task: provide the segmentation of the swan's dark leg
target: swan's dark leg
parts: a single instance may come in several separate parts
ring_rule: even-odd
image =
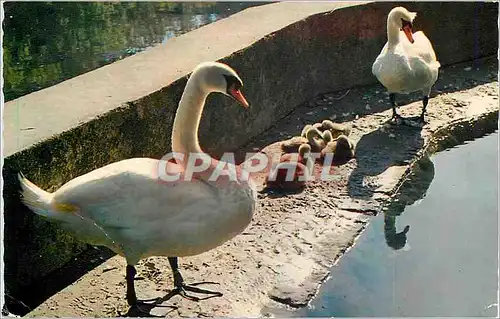
[[[177,309],[177,307],[168,305],[159,305],[158,303],[162,301],[162,298],[155,298],[147,300],[138,300],[136,295],[134,281],[136,273],[135,267],[127,264],[126,271],[126,277],[127,289],[126,296],[129,306],[134,307],[140,311],[140,312],[147,313],[149,312],[144,309],[141,309],[140,305],[147,307],[165,307]]]
[[[214,295],[212,297],[218,297],[222,296],[222,293],[208,290],[202,289],[195,287],[196,285],[204,283],[209,284],[216,284],[212,282],[204,282],[191,285],[185,284],[184,280],[179,270],[178,263],[178,257],[169,257],[168,259],[173,272],[175,290],[176,290],[178,294],[185,298],[190,299],[194,301],[198,301],[202,299],[208,299],[206,298],[201,298],[187,294],[186,291],[189,291],[197,293]]]
[[[127,264],[126,271],[126,279],[127,289],[126,296],[129,306],[136,306],[138,302],[136,295],[134,283],[134,279],[136,274],[136,270],[134,266],[128,265]]]
[[[419,119],[419,120],[421,123],[425,123],[424,117],[426,110],[426,106],[427,108],[429,98],[428,96],[424,96],[423,101],[423,107],[421,115]]]
[[[403,122],[403,118],[397,113],[396,109],[397,105],[395,99],[395,95],[394,93],[390,93],[389,96],[390,99],[393,112],[392,118],[395,122],[396,124],[400,124]]]

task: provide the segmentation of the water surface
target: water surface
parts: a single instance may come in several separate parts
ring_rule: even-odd
[[[488,136],[437,154],[420,162],[416,172],[400,191],[400,200],[391,204],[386,214],[381,214],[373,219],[352,250],[348,252],[332,270],[331,279],[324,284],[319,295],[312,303],[313,309],[296,311],[295,316],[322,317],[330,316],[341,317],[425,317],[450,316],[454,317],[481,316],[497,316],[497,306],[498,268],[498,132]]]
[[[3,41],[4,83],[4,99],[8,101],[29,93],[51,86],[68,79],[108,64],[167,41],[172,38],[228,16],[249,7],[263,4],[263,2],[219,2],[215,3],[205,2],[4,2]]]

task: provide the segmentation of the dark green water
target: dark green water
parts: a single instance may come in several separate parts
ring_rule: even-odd
[[[4,5],[3,39],[4,83],[4,100],[8,101],[24,95],[50,86],[139,52],[158,44],[165,43],[169,39],[223,18],[249,7],[263,4],[256,2],[220,2],[214,3],[202,2],[83,2],[8,2]]]
[[[401,200],[392,204],[386,215],[381,214],[373,219],[352,250],[348,252],[332,270],[331,277],[323,286],[311,309],[300,310],[292,315],[305,317],[438,317],[497,316],[497,303],[498,268],[498,132],[485,137],[437,154],[421,162],[416,173],[401,189]],[[410,227],[405,234],[405,226]]]

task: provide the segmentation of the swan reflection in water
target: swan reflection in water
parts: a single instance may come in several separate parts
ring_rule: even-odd
[[[405,226],[404,230],[398,233],[396,229],[396,218],[401,215],[407,206],[414,204],[415,202],[424,198],[429,187],[435,175],[434,165],[428,156],[424,157],[416,163],[412,172],[408,178],[401,187],[395,196],[396,200],[392,200],[384,214],[384,234],[387,245],[397,251],[406,245],[407,235],[410,229],[409,225]]]

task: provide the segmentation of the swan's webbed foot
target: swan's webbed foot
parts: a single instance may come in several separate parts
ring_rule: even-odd
[[[162,302],[162,298],[160,297],[149,299],[139,300],[136,298],[129,298],[127,295],[127,301],[130,307],[137,307],[139,308],[141,306],[148,307],[155,306],[161,303]]]
[[[394,111],[391,119],[391,123],[392,123],[396,125],[400,125],[405,123],[405,119],[400,115],[395,112]]]
[[[215,284],[217,283],[209,282],[205,282],[197,283],[189,285],[183,282],[180,283],[175,285],[175,290],[178,294],[184,298],[194,301],[198,301],[208,299],[215,297],[219,297],[223,296],[223,294],[219,292],[209,290],[196,287],[197,285],[202,284]],[[201,298],[187,293],[188,291],[191,292],[202,294],[211,295],[206,297]]]
[[[218,284],[214,282],[202,282],[196,283],[189,285],[185,283],[183,278],[179,270],[178,265],[177,257],[168,257],[172,269],[174,278],[174,284],[175,288],[174,291],[181,296],[187,299],[194,301],[198,301],[207,299],[215,297],[221,297],[223,294],[219,292],[209,290],[195,287],[202,284]],[[212,295],[202,298],[198,297],[187,293],[187,291],[202,294]]]

